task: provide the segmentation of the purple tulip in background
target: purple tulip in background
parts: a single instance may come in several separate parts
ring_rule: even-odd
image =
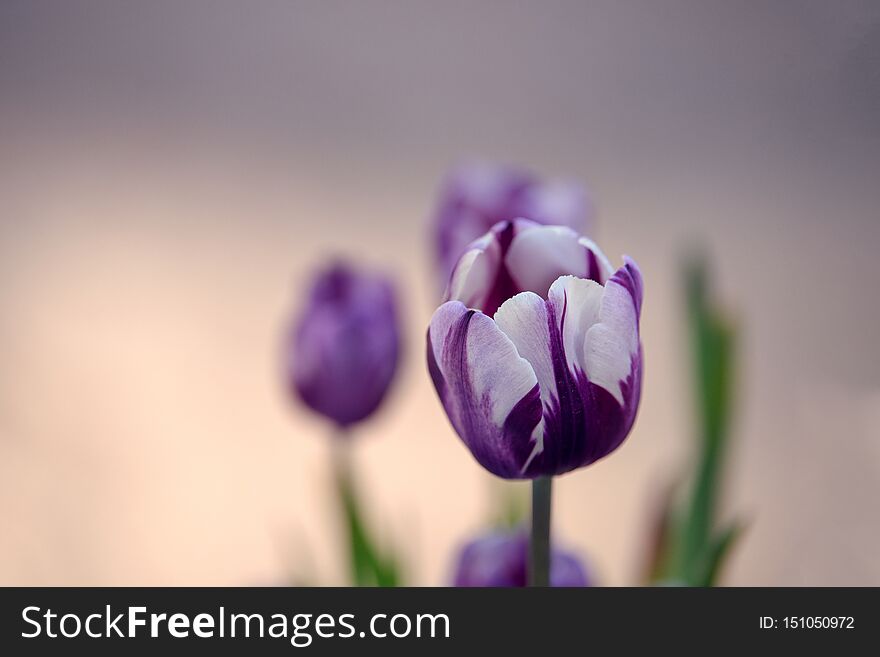
[[[496,531],[480,537],[466,545],[460,553],[453,578],[453,585],[459,587],[525,587],[527,583],[528,535],[524,530],[509,532]],[[593,585],[591,579],[581,563],[575,555],[555,548],[551,553],[550,570],[550,585],[556,587],[584,587]]]
[[[643,356],[638,327],[644,287],[637,264],[628,257],[616,272],[595,244],[566,227],[540,225],[527,220],[498,223],[462,255],[450,279],[446,302],[435,311],[429,327],[427,357],[432,380],[453,426],[479,463],[493,474],[510,479],[558,475],[589,464],[609,454],[620,445],[633,425],[640,397]]]
[[[434,218],[436,258],[442,279],[441,287],[446,285],[448,278],[458,259],[470,243],[484,234],[497,222],[524,217],[543,224],[568,226],[582,234],[587,230],[593,211],[587,192],[579,185],[562,181],[541,181],[527,171],[485,163],[469,163],[455,168],[448,176],[442,188]]]
[[[383,400],[396,371],[400,348],[400,334],[396,300],[392,283],[382,276],[360,272],[343,263],[336,263],[316,276],[308,300],[290,334],[287,353],[287,374],[290,387],[308,407],[344,428],[364,419],[374,412]]]

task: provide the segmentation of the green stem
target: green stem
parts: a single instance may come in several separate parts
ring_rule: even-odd
[[[345,435],[341,433],[334,441],[333,450],[333,461],[336,484],[348,547],[348,556],[351,581],[356,586],[397,586],[399,582],[394,563],[384,556],[369,535],[357,497],[351,461],[351,447]]]
[[[348,548],[349,574],[353,585],[358,586],[366,585],[366,567],[362,555],[360,530],[351,474],[351,463],[350,446],[344,432],[340,430],[339,434],[332,437],[332,460],[335,483],[345,534],[345,541]]]
[[[550,556],[550,534],[552,491],[552,477],[540,477],[532,480],[532,513],[530,546],[528,568],[528,585],[535,587],[544,587],[549,586]]]

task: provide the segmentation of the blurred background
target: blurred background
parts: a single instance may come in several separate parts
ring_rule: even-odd
[[[442,174],[462,157],[484,157],[587,183],[598,207],[594,236],[615,263],[625,251],[641,264],[647,286],[642,325],[646,367],[640,414],[629,440],[612,457],[557,481],[554,526],[564,545],[589,558],[603,583],[636,583],[658,495],[689,459],[693,425],[680,263],[689,246],[706,247],[721,301],[739,325],[737,399],[723,507],[748,523],[721,582],[736,585],[880,585],[880,305],[880,187],[880,6],[875,2],[384,2],[5,2],[0,12],[0,584],[269,584],[305,574],[320,584],[345,581],[332,490],[327,426],[285,397],[279,353],[285,321],[300,305],[308,274],[330,254],[350,255],[398,276],[407,320],[406,363],[386,406],[358,431],[354,457],[372,528],[405,553],[410,583],[433,585],[447,582],[454,550],[487,522],[499,485],[475,463],[448,425],[424,366],[424,333],[437,299],[427,227]]]

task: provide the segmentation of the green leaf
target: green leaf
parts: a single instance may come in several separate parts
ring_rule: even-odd
[[[724,462],[729,431],[734,375],[733,369],[736,339],[735,328],[714,305],[710,297],[707,268],[704,259],[691,259],[685,270],[685,285],[693,368],[694,394],[696,418],[696,457],[693,476],[685,503],[675,514],[674,528],[666,552],[666,567],[660,570],[660,577],[693,585],[705,585],[705,581],[714,581],[718,562],[728,548],[727,540],[720,545],[713,535],[724,469]]]
[[[701,586],[715,586],[720,572],[732,547],[737,543],[744,531],[744,525],[735,521],[714,538],[709,552],[705,570]]]
[[[340,458],[337,463],[336,484],[345,526],[348,535],[350,575],[354,586],[368,586],[395,587],[401,584],[400,568],[398,561],[391,553],[385,554],[369,534],[355,491],[348,463]]]
[[[648,541],[642,575],[642,581],[647,584],[664,580],[669,566],[671,546],[674,538],[674,528],[678,526],[674,510],[674,500],[678,482],[676,481],[662,489],[657,498],[658,502],[651,515]]]

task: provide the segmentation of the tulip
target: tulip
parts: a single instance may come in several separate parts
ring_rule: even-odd
[[[616,272],[596,245],[567,228],[518,220],[500,223],[462,255],[450,281],[446,302],[433,314],[428,334],[428,360],[433,382],[454,428],[480,464],[499,477],[514,479],[558,475],[589,464],[609,454],[621,444],[633,424],[640,397],[642,357],[638,323],[642,301],[642,279],[636,263],[628,258]]]
[[[400,349],[400,331],[396,300],[392,282],[383,276],[358,271],[344,263],[336,263],[317,273],[302,312],[289,332],[286,355],[286,371],[289,387],[309,408],[336,424],[336,436],[345,437],[352,425],[370,416],[379,407],[386,395],[397,368]],[[357,497],[349,440],[336,440],[333,444],[333,464],[340,511],[348,542],[350,574],[355,585],[394,585],[399,581],[396,560],[379,547],[368,531]]]
[[[395,295],[391,281],[381,276],[359,272],[344,263],[337,263],[316,275],[307,303],[289,335],[287,371],[290,387],[309,408],[330,420],[343,429],[370,416],[380,405],[385,397],[396,371],[400,348],[400,334]]]
[[[567,227],[543,225],[520,219],[497,224],[462,255],[450,278],[446,302],[435,311],[429,326],[427,357],[433,383],[454,429],[479,463],[500,478],[533,480],[533,531],[549,534],[550,477],[586,466],[616,450],[633,426],[640,397],[643,356],[638,327],[644,286],[637,264],[628,257],[616,272],[599,248]]]
[[[511,532],[492,532],[476,539],[465,546],[459,555],[454,574],[453,585],[459,587],[523,587],[527,585],[528,534],[524,531],[519,530]],[[583,587],[592,585],[591,579],[582,564],[574,554],[554,548],[551,556],[550,567],[550,585],[556,587]]]
[[[585,232],[594,210],[585,190],[579,185],[563,181],[540,181],[532,174],[523,170],[484,163],[470,163],[458,167],[449,174],[442,188],[434,217],[436,259],[444,287],[459,257],[473,240],[481,236],[499,221],[525,217],[542,224],[568,226],[581,233]]]

